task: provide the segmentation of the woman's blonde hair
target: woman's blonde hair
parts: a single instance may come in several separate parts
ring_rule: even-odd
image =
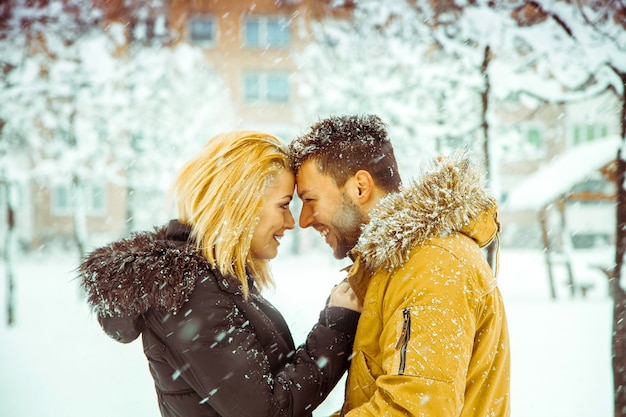
[[[223,275],[237,277],[241,284],[246,298],[249,292],[246,267],[255,278],[255,282],[262,288],[272,283],[268,260],[252,258],[250,249],[252,236],[260,215],[266,185],[275,178],[275,174],[290,167],[287,149],[281,140],[272,135],[254,131],[240,130],[219,134],[211,138],[199,154],[184,166],[172,185],[172,189],[178,213],[178,221],[192,227],[191,236],[208,261]]]

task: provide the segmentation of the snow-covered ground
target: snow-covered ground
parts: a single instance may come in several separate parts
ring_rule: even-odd
[[[73,270],[77,262],[73,254],[53,254],[20,257],[16,270],[16,325],[10,328],[6,326],[6,296],[5,265],[0,263],[0,321],[0,417],[158,417],[159,413],[147,365],[139,340],[125,346],[108,338],[100,329],[78,292]],[[512,417],[608,417],[613,415],[611,356],[611,303],[607,295],[607,285],[600,272],[588,267],[593,264],[610,264],[613,252],[609,247],[579,254],[573,259],[577,282],[593,285],[586,298],[569,296],[563,274],[557,277],[558,301],[551,301],[543,257],[540,251],[515,251],[504,248],[500,257],[500,283],[507,306],[512,348]],[[329,250],[316,250],[306,255],[295,256],[283,253],[272,263],[277,286],[266,294],[284,314],[293,331],[296,342],[301,342],[314,322],[330,288],[341,276],[339,269],[347,263],[333,260]],[[343,386],[339,386],[313,416],[326,416],[340,406]]]

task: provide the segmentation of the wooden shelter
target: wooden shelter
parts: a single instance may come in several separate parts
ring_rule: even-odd
[[[584,296],[588,288],[584,285],[576,285],[571,259],[573,246],[571,233],[572,225],[566,214],[568,205],[580,202],[612,203],[616,201],[615,174],[617,152],[620,141],[616,136],[586,143],[575,147],[557,156],[547,165],[529,177],[510,193],[504,208],[511,211],[520,211],[531,210],[536,212],[540,223],[551,296],[554,300],[557,296],[554,275],[555,263],[564,265],[567,275],[567,284],[573,297],[578,290]],[[600,219],[609,223],[611,219]]]

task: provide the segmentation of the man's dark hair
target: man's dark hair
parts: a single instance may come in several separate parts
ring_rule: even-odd
[[[312,125],[305,134],[296,138],[290,143],[289,148],[293,171],[296,172],[305,161],[312,159],[316,161],[318,169],[324,174],[331,176],[339,187],[343,186],[347,180],[360,170],[368,171],[378,186],[388,192],[397,191],[400,186],[401,181],[392,145],[388,137],[386,125],[377,115],[344,115],[325,118]]]

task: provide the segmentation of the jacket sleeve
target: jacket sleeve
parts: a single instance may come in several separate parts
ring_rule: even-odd
[[[354,311],[338,307],[328,307],[320,313],[320,320],[309,333],[304,344],[297,348],[295,355],[276,376],[282,387],[276,391],[282,409],[287,411],[286,415],[292,416],[309,414],[322,402],[335,386],[348,367],[358,320],[360,314]]]
[[[140,335],[143,330],[144,324],[143,320],[141,316],[133,317],[108,316],[98,314],[97,319],[101,327],[108,336],[121,343],[129,343],[135,340]]]
[[[392,276],[381,305],[382,323],[381,338],[379,344],[381,355],[380,369],[371,369],[377,366],[357,352],[350,369],[351,379],[358,382],[359,388],[371,386],[370,400],[345,413],[347,417],[366,416],[458,416],[462,409],[467,370],[474,342],[475,315],[471,292],[466,285],[466,274],[471,273],[463,263],[446,250],[436,247],[425,247],[420,252],[418,261],[414,258]],[[374,381],[372,374],[379,375]]]
[[[205,291],[196,287],[193,303],[198,311],[205,311],[197,306],[210,305],[210,315],[200,314],[193,311],[180,311],[176,319],[168,320],[162,334],[172,334],[167,338],[168,347],[178,352],[182,359],[174,376],[183,378],[201,397],[201,403],[206,402],[222,417],[269,416],[308,416],[330,391],[347,368],[352,339],[357,323],[351,329],[352,334],[345,333],[350,326],[343,328],[338,323],[318,323],[310,332],[304,344],[282,361],[280,366],[272,367],[260,338],[264,337],[263,329],[254,329],[244,311],[233,302],[232,295],[219,291]]]

